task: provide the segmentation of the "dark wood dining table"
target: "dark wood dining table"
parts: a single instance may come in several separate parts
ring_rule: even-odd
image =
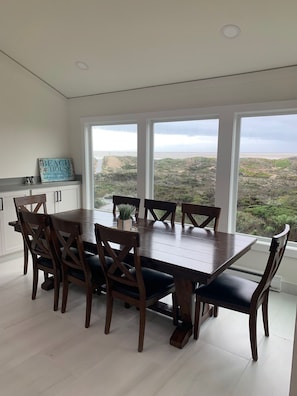
[[[243,235],[220,232],[188,226],[183,227],[178,223],[173,227],[168,223],[158,221],[146,220],[139,218],[137,224],[134,224],[134,229],[140,233],[140,254],[142,258],[143,265],[161,271],[172,274],[174,278],[180,319],[170,339],[170,344],[182,349],[192,334],[192,312],[194,287],[197,283],[208,284],[229,267],[242,256],[249,251],[252,245],[256,242],[256,238]],[[112,214],[96,210],[79,209],[58,213],[53,216],[66,220],[80,222],[82,226],[83,239],[87,249],[96,253],[96,243],[94,229],[94,224],[97,223],[116,228],[116,220]],[[208,311],[204,316],[210,316],[212,311]]]

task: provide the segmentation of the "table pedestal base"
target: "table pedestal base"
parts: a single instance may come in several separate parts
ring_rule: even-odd
[[[180,349],[182,349],[187,343],[192,334],[192,327],[191,327],[180,325],[181,326],[177,326],[172,335],[170,339],[170,343],[171,345]]]

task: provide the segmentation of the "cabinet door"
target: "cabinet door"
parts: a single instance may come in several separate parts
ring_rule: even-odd
[[[71,186],[67,186],[63,187],[58,190],[56,206],[56,208],[55,206],[56,212],[60,212],[70,210],[79,209],[81,205],[80,204],[80,185],[73,185]]]
[[[4,255],[19,251],[23,249],[23,240],[21,234],[17,232],[15,232],[13,227],[8,224],[11,221],[15,221],[17,218],[13,199],[14,197],[23,196],[29,195],[30,191],[28,190],[23,190],[21,191],[16,191],[4,193],[0,194],[0,254]]]
[[[80,208],[80,185],[68,185],[70,186],[51,187],[33,190],[32,189],[31,194],[46,194],[47,200],[47,210],[49,214],[55,213],[63,211],[71,210]]]

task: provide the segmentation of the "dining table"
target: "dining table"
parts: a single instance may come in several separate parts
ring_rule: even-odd
[[[178,348],[184,348],[192,334],[193,322],[193,295],[196,284],[208,284],[229,267],[242,256],[248,252],[256,241],[255,237],[239,234],[216,231],[209,229],[199,228],[188,225],[183,226],[177,223],[172,227],[170,223],[139,218],[133,225],[132,230],[139,232],[140,240],[140,246],[139,251],[143,266],[170,274],[174,277],[177,302],[179,309],[179,320],[170,338],[170,344]],[[112,213],[89,209],[77,209],[58,213],[51,215],[66,220],[80,222],[82,229],[82,236],[86,249],[97,254],[97,248],[93,224],[98,223],[110,227],[117,227],[116,219]],[[212,309],[207,309],[204,313],[205,318],[212,316]]]

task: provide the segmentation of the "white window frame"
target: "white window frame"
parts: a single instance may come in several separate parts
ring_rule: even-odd
[[[137,151],[138,161],[137,165],[138,173],[137,181],[138,189],[138,196],[142,199],[153,196],[153,135],[150,131],[153,122],[164,121],[172,121],[192,119],[219,118],[219,123],[216,180],[215,205],[222,207],[219,230],[229,232],[235,232],[237,203],[237,189],[240,140],[240,117],[253,116],[297,113],[297,99],[291,101],[230,105],[211,107],[175,110],[118,115],[91,117],[82,117],[81,122],[83,137],[83,181],[82,200],[84,208],[92,208],[93,191],[92,178],[89,173],[92,168],[92,149],[90,142],[91,125],[98,125],[124,123],[135,123],[138,127],[138,146]],[[292,247],[293,255],[297,258],[297,243],[291,243],[287,246]],[[268,238],[259,238],[264,244],[268,243]]]

